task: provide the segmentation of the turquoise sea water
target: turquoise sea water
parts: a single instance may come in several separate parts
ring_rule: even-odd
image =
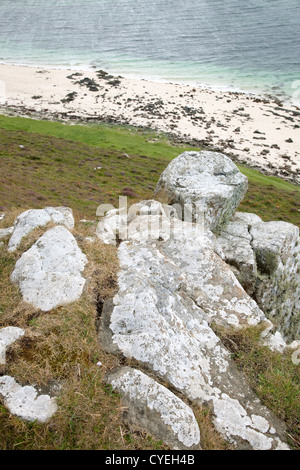
[[[119,75],[204,85],[276,95],[300,104],[300,0],[78,0],[0,0],[0,61],[6,63],[30,64],[74,68],[89,68],[94,66]]]

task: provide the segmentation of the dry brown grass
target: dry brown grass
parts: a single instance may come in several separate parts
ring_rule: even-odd
[[[227,450],[231,450],[234,448],[218,433],[213,424],[213,417],[211,411],[208,407],[191,405],[193,410],[200,429],[201,437],[201,445],[203,450],[217,450],[222,451]]]

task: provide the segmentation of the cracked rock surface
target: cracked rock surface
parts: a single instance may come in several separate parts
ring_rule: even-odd
[[[300,339],[300,247],[299,228],[291,224],[282,221],[268,222],[263,222],[257,215],[244,213],[237,213],[223,230],[218,238],[219,245],[223,252],[226,262],[231,266],[233,271],[247,292],[256,299],[257,303],[267,316],[276,326],[285,339],[291,341]]]

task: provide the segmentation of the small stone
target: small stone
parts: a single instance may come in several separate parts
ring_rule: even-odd
[[[10,228],[0,229],[0,239],[2,239],[12,234],[13,233],[13,229],[15,228],[12,227],[8,227]]]
[[[12,235],[9,241],[8,247],[8,251],[11,252],[15,251],[19,246],[23,238],[33,231],[35,228],[47,225],[50,221],[56,224],[62,224],[71,230],[74,226],[74,220],[72,210],[66,207],[47,207],[44,209],[31,209],[20,214],[17,218],[14,225]]]
[[[37,421],[41,423],[47,422],[57,410],[56,399],[46,395],[38,395],[37,390],[32,386],[25,386],[23,387],[17,383],[13,377],[7,376],[2,376],[0,379],[0,395],[4,399],[4,403],[11,413],[29,422]]]
[[[18,339],[22,337],[25,333],[24,330],[21,329],[17,327],[5,327],[1,329],[0,330],[0,365],[5,365],[6,361],[6,351],[9,346]]]

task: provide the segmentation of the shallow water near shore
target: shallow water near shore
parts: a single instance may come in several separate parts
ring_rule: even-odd
[[[2,0],[0,7],[0,61],[7,63],[46,65],[75,68],[102,68],[116,74],[134,77],[203,85],[240,91],[252,91],[256,93],[271,94],[300,105],[300,72],[299,59],[300,37],[298,33],[300,21],[300,4],[298,0],[278,0],[271,2],[264,0],[229,0],[225,2],[220,0],[192,0],[188,2],[180,0],[54,0],[50,3],[43,0],[13,0]]]

